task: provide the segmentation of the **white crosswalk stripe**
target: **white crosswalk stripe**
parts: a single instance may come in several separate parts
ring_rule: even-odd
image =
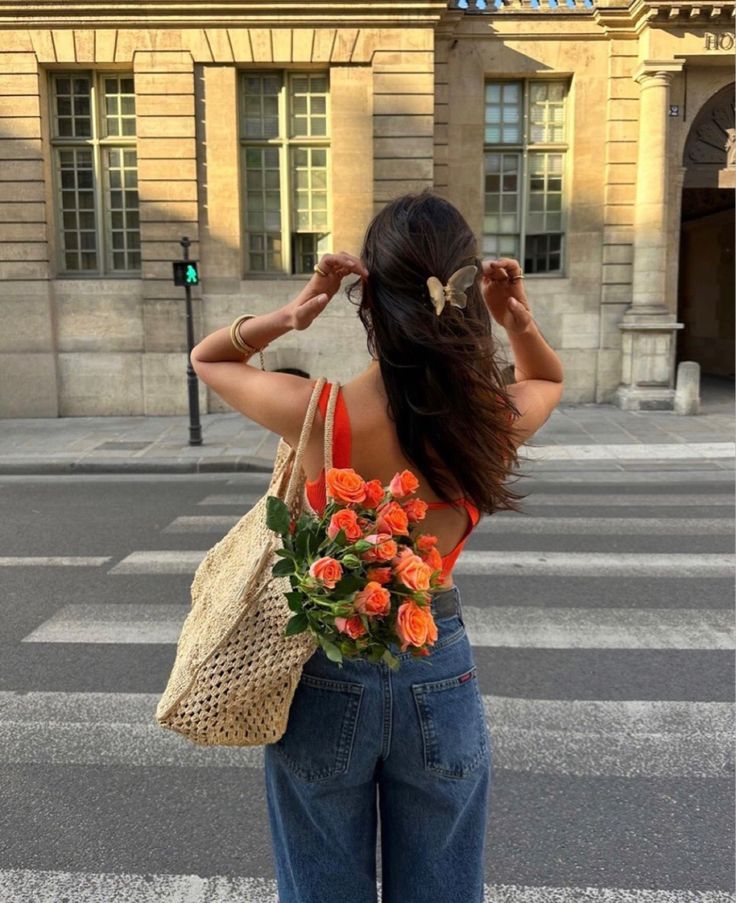
[[[76,903],[94,903],[129,900],[138,903],[255,903],[278,903],[275,881],[261,878],[218,876],[204,878],[198,875],[106,873],[29,870],[1,870],[0,875],[0,893],[3,903],[58,903],[61,899]],[[623,888],[521,886],[487,883],[484,890],[485,903],[734,903],[734,896],[726,892],[635,889]],[[382,900],[381,885],[378,881],[378,903]]]
[[[567,552],[559,553],[540,551],[479,551],[464,548],[457,560],[454,571],[459,575],[551,575],[570,576],[574,575],[623,577],[640,576],[672,576],[700,578],[706,576],[732,576],[736,568],[736,557],[730,554],[638,553]]]
[[[474,646],[568,649],[576,648],[685,649],[734,649],[734,627],[732,614],[729,610],[609,608],[592,609],[563,607],[499,606],[485,608],[463,605],[463,616],[469,639]],[[23,638],[23,642],[64,643],[176,643],[189,605],[157,603],[119,603],[112,605],[88,603],[73,603],[65,606]]]
[[[597,493],[567,493],[537,492],[529,495],[523,502],[523,508],[527,510],[550,506],[563,507],[593,506],[597,508],[620,507],[630,508],[647,506],[669,508],[706,507],[726,507],[732,509],[734,505],[734,498],[720,493],[674,494],[641,493],[612,495]],[[509,518],[525,518],[527,514],[503,511],[495,513],[492,517]]]
[[[514,551],[478,551],[465,547],[456,561],[454,572],[459,575],[515,575],[519,574],[613,576],[671,576],[699,578],[705,576],[732,576],[736,568],[736,556],[724,553],[631,553]],[[207,552],[203,550],[168,550],[132,552],[110,569],[109,574],[192,574]]]
[[[492,738],[494,768],[542,774],[668,777],[728,777],[734,727],[733,707],[728,703],[671,701],[590,701],[532,700],[483,694],[487,723]],[[244,748],[200,747],[154,722],[158,694],[37,692],[17,693],[0,691],[0,764],[20,764],[262,768],[263,747]]]
[[[111,560],[110,556],[99,557],[87,556],[6,556],[0,558],[0,567],[99,567],[107,563]]]
[[[597,535],[687,536],[718,535],[732,536],[734,532],[734,518],[642,517],[576,517],[532,516],[528,515],[521,517],[485,517],[475,526],[474,533],[508,534]]]
[[[526,515],[513,517],[492,516],[483,518],[474,528],[474,534],[505,534],[520,533],[525,534],[622,535],[672,535],[676,536],[705,535],[732,535],[734,531],[734,518],[724,518],[603,517],[543,517]],[[184,533],[223,534],[238,522],[240,515],[205,515],[201,516],[179,516],[163,529],[163,533]]]
[[[592,492],[588,493],[529,492],[525,483],[521,493],[527,493],[527,497],[523,502],[524,509],[546,506],[555,506],[568,507],[572,506],[619,507],[653,506],[664,507],[734,507],[734,499],[731,494],[706,492],[682,494],[636,493],[625,493],[616,495]],[[213,494],[201,500],[198,505],[213,507],[225,507],[234,506],[245,512],[259,496],[236,494]],[[494,518],[523,518],[527,516],[523,513],[500,511],[493,515]]]

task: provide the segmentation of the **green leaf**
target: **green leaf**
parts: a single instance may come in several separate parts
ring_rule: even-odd
[[[309,530],[306,535],[306,556],[313,556],[317,551],[320,543],[320,539],[317,533],[313,530]]]
[[[276,496],[268,495],[266,505],[266,521],[268,528],[282,535],[288,533],[291,517],[289,510],[284,502]]]
[[[285,548],[279,548],[275,550],[275,554],[280,557],[289,558],[295,559],[295,554],[290,549],[283,547]]]
[[[307,557],[307,547],[309,536],[309,530],[305,528],[300,529],[298,526],[295,541],[295,548],[297,555],[301,558]]]
[[[388,648],[384,650],[382,657],[385,662],[394,670],[398,669],[399,664],[399,660],[394,656]]]
[[[328,640],[324,640],[322,644],[328,659],[335,662],[342,662],[343,656],[338,646]]]
[[[285,593],[289,609],[300,614],[303,609],[303,595],[301,592],[293,591]]]
[[[295,569],[295,560],[283,558],[274,564],[272,568],[272,572],[273,576],[286,576],[294,573]]]
[[[308,617],[303,613],[299,613],[291,617],[287,623],[284,633],[285,636],[290,636],[304,631],[308,626]]]
[[[355,591],[360,588],[363,582],[359,576],[354,574],[346,574],[337,582],[332,592],[335,595],[339,597],[343,597]]]

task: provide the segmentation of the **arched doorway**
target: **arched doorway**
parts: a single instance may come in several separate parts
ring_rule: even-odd
[[[694,120],[684,148],[683,165],[686,169],[682,193],[677,319],[685,325],[677,336],[676,361],[690,360],[699,362],[702,376],[729,378],[734,377],[734,310],[736,303],[734,287],[734,250],[736,166],[735,87],[734,82],[719,90],[703,106]]]

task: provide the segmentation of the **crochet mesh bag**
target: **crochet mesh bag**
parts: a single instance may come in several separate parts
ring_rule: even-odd
[[[283,594],[293,589],[288,576],[274,577],[270,569],[280,559],[274,551],[283,546],[282,537],[266,527],[266,495],[281,497],[295,518],[304,508],[304,476],[302,460],[325,379],[321,376],[314,387],[296,450],[282,438],[278,443],[271,480],[266,494],[206,554],[195,573],[191,588],[192,605],[181,630],[172,672],[154,715],[159,725],[179,733],[197,745],[254,746],[276,742],[286,730],[290,705],[306,661],[319,646],[309,631],[286,637],[282,633],[292,613]],[[332,436],[335,405],[339,382],[331,385],[325,420],[324,473],[332,466]]]

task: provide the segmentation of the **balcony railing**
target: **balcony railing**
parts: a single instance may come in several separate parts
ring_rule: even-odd
[[[528,11],[532,10],[537,11],[587,11],[595,8],[595,0],[553,0],[450,0],[449,8],[470,12],[491,13],[500,12],[504,10],[515,11],[521,10]]]

